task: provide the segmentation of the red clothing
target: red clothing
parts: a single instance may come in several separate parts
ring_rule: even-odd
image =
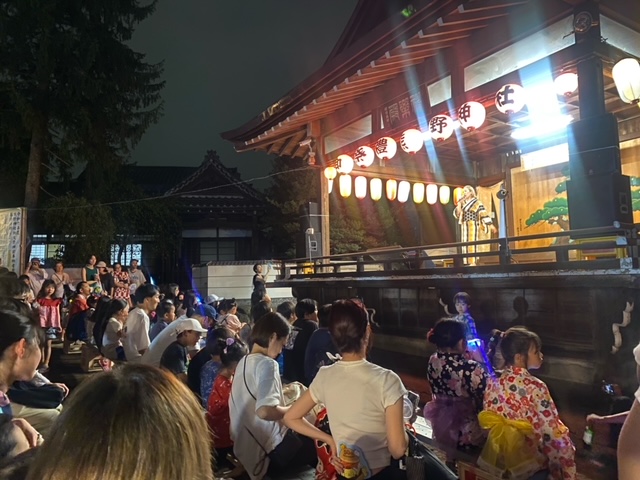
[[[113,297],[115,299],[120,299],[129,300],[131,293],[129,287],[130,281],[128,272],[122,270],[119,272],[114,272],[113,275],[115,282],[128,285],[125,287],[115,287]]]
[[[62,300],[58,298],[54,299],[50,298],[40,298],[36,300],[40,306],[39,309],[40,323],[42,328],[47,329],[52,328],[61,329],[61,320],[60,307]]]
[[[85,311],[89,309],[86,298],[82,294],[78,294],[74,298],[70,308],[69,314],[69,318],[70,318],[77,314]]]
[[[230,437],[230,428],[229,401],[232,384],[232,380],[222,375],[217,375],[214,385],[208,400],[207,413],[207,421],[214,437],[214,444],[216,448],[224,448],[233,446],[233,442]]]

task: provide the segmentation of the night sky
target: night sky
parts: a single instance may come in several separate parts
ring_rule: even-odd
[[[324,0],[320,2],[293,0],[252,0],[240,2],[236,0],[160,0],[156,12],[138,27],[132,43],[133,49],[146,54],[149,62],[164,61],[166,86],[163,91],[164,115],[156,125],[150,127],[133,154],[132,160],[140,165],[195,166],[200,164],[207,149],[216,150],[225,165],[238,168],[244,180],[268,174],[271,169],[270,156],[260,153],[236,153],[231,144],[221,139],[220,132],[238,127],[260,113],[320,67],[336,43],[357,2],[353,0]],[[266,182],[255,182],[255,186],[264,187]]]

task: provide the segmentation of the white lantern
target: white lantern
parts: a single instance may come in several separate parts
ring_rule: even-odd
[[[352,187],[351,176],[349,175],[341,175],[339,178],[339,183],[340,195],[345,198],[350,196]]]
[[[422,148],[424,144],[423,135],[421,131],[416,129],[409,129],[404,131],[400,141],[400,145],[403,151],[413,154],[417,152]]]
[[[348,174],[352,172],[354,166],[354,162],[353,158],[348,155],[343,154],[338,156],[337,163],[337,172],[343,174]]]
[[[409,195],[411,190],[411,186],[409,182],[407,181],[400,181],[398,187],[398,201],[402,203],[404,203],[409,199]]]
[[[329,166],[331,167],[326,167],[324,170],[324,175],[325,177],[328,181],[328,193],[331,193],[333,188],[333,181],[336,177],[337,175],[337,170],[335,167]]]
[[[373,149],[367,146],[360,146],[355,150],[353,157],[356,165],[360,167],[370,167],[373,163],[375,159],[375,155]]]
[[[397,181],[393,179],[389,179],[386,183],[386,195],[388,200],[392,201],[396,199],[397,195],[397,190],[398,186]]]
[[[433,139],[439,142],[443,141],[449,138],[452,134],[454,130],[454,123],[452,119],[447,115],[436,115],[430,119],[429,124],[429,128],[431,136]]]
[[[435,204],[437,202],[438,196],[438,186],[434,184],[428,184],[426,188],[426,195],[427,203],[431,205]]]
[[[389,137],[382,137],[376,142],[375,147],[375,152],[379,159],[384,160],[393,158],[397,151],[397,143],[393,138]]]
[[[336,178],[337,174],[337,170],[335,167],[329,166],[331,167],[326,167],[324,170],[324,175],[328,180],[332,180]]]
[[[567,72],[562,74],[555,78],[554,82],[554,86],[557,96],[568,96],[577,90],[578,86],[578,77],[576,73],[571,72]]]
[[[372,178],[370,182],[370,193],[371,199],[375,201],[379,201],[381,199],[382,195],[382,183],[381,179],[377,178]]]
[[[441,204],[448,204],[450,200],[451,192],[450,187],[447,185],[441,185],[439,191],[439,199]]]
[[[464,194],[464,189],[461,187],[456,187],[453,192],[453,197],[454,205],[457,205],[462,198]]]
[[[357,176],[354,181],[355,187],[355,194],[356,198],[360,199],[364,199],[367,194],[367,183],[368,183],[366,178],[362,176]]]
[[[480,127],[484,123],[486,116],[486,109],[481,103],[472,101],[462,104],[458,111],[458,120],[461,126],[467,130],[472,131]]]
[[[414,203],[419,204],[423,202],[424,201],[425,193],[425,188],[424,184],[420,183],[414,183],[413,186],[413,199]]]
[[[612,70],[612,75],[621,100],[626,103],[633,104],[637,104],[640,99],[640,65],[637,59],[631,58],[626,58],[616,63]]]
[[[507,84],[500,88],[496,94],[495,101],[496,108],[502,113],[507,114],[515,113],[521,110],[524,106],[526,102],[525,91],[522,86],[515,84]]]

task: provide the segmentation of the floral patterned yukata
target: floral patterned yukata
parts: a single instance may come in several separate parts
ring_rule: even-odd
[[[451,456],[457,447],[474,446],[480,446],[484,441],[484,436],[477,419],[477,415],[481,408],[487,381],[487,374],[479,363],[468,359],[462,354],[436,352],[429,360],[428,373],[428,379],[433,395],[433,400],[426,405],[424,411],[424,417],[430,420],[437,442]]]
[[[509,420],[527,420],[533,427],[540,454],[538,458],[540,470],[549,469],[554,480],[576,480],[575,448],[569,437],[569,430],[560,419],[556,407],[545,383],[529,373],[528,369],[510,366],[505,369],[500,378],[492,380],[488,384],[484,399],[484,409],[501,415]]]

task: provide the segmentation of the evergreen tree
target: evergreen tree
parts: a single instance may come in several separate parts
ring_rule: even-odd
[[[2,107],[17,114],[21,133],[29,139],[28,166],[24,203],[27,208],[36,208],[44,166],[64,174],[76,162],[88,162],[88,186],[97,188],[103,171],[122,162],[150,125],[157,121],[161,111],[162,65],[145,63],[144,55],[134,51],[127,45],[137,24],[152,14],[158,1],[125,0],[103,1],[61,0],[7,0],[0,3],[0,95],[9,101]],[[0,128],[7,127],[3,121]]]
[[[271,256],[294,258],[296,254],[295,246],[297,236],[301,233],[300,208],[307,202],[317,202],[319,197],[319,182],[318,178],[319,170],[311,167],[303,168],[301,160],[292,158],[278,157],[273,160],[273,176],[272,185],[266,192],[266,197],[269,203],[269,207],[264,219],[262,227],[271,245]]]

